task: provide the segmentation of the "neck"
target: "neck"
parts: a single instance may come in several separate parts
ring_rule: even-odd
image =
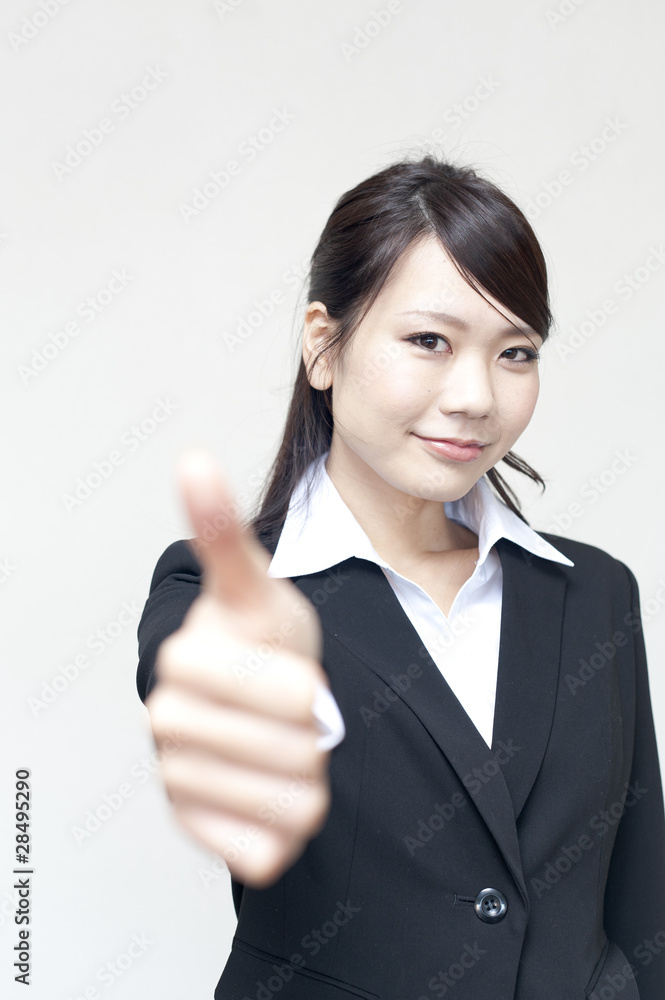
[[[477,548],[478,539],[475,533],[447,517],[443,501],[423,498],[399,491],[377,474],[353,452],[345,447],[343,453],[332,445],[325,463],[326,471],[341,497],[367,535],[377,553],[389,563],[421,560],[439,553]]]

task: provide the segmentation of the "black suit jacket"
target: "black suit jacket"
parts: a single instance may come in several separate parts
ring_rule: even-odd
[[[535,556],[505,538],[496,543],[503,570],[503,596],[493,745],[490,751],[423,645],[379,566],[355,556],[324,572],[294,578],[294,584],[317,606],[324,632],[323,665],[345,721],[346,735],[330,756],[332,806],[324,826],[299,859],[272,887],[256,890],[231,880],[238,921],[232,949],[214,995],[217,1000],[342,1000],[359,997],[386,1000],[588,1000],[665,1000],[665,817],[636,580],[629,567],[596,547],[540,532],[576,564],[569,567]],[[158,561],[139,628],[138,690],[143,700],[154,683],[153,667],[158,644],[179,626],[200,585],[201,567],[185,540],[172,543]]]

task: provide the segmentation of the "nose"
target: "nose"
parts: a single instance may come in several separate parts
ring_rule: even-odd
[[[493,387],[490,373],[487,368],[487,362],[472,352],[465,352],[456,356],[446,369],[440,389],[438,406],[441,412],[448,415],[458,413],[474,418],[481,418],[491,415],[495,404]]]

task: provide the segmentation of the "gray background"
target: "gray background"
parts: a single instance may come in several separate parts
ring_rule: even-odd
[[[174,485],[174,461],[185,447],[201,443],[219,458],[237,495],[249,500],[267,470],[280,433],[298,352],[302,268],[338,195],[404,153],[431,149],[480,168],[528,210],[547,255],[557,327],[543,353],[541,395],[532,423],[514,448],[549,481],[545,496],[514,475],[531,525],[599,545],[633,568],[640,586],[660,751],[665,747],[665,592],[662,453],[663,207],[662,4],[619,0],[555,1],[448,3],[426,0],[393,1],[390,22],[375,31],[374,12],[388,9],[387,0],[228,0],[69,0],[4,0],[0,14],[3,146],[0,215],[3,447],[0,609],[3,657],[0,883],[0,962],[3,996],[24,996],[9,969],[13,943],[11,806],[15,768],[31,768],[34,800],[33,999],[210,997],[224,965],[235,925],[228,875],[176,825],[159,779],[140,763],[153,750],[146,711],[135,694],[136,627],[156,560],[169,542],[191,534]],[[240,163],[239,173],[187,222],[182,206],[232,158]],[[265,299],[282,301],[231,351],[225,338]],[[98,979],[98,971],[125,953],[134,935],[144,936],[144,950],[120,978]],[[293,118],[249,161],[243,143],[267,126],[276,109]],[[114,793],[123,801],[94,834],[77,843],[76,829]],[[76,505],[65,498],[115,451],[111,474]],[[103,118],[111,122],[76,166],[57,166]],[[77,658],[87,664],[42,707],[35,703]],[[157,424],[148,419],[161,399],[171,412]],[[126,276],[115,294],[106,292],[114,270]],[[131,94],[151,69],[153,90]],[[108,643],[93,649],[97,629],[105,630]],[[88,298],[100,309],[89,321]],[[604,492],[589,493],[594,476]]]

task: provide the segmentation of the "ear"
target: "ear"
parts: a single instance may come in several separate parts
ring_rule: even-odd
[[[320,301],[309,302],[304,319],[303,342],[303,359],[307,371],[315,357],[334,334],[335,323],[328,314],[327,307]],[[332,366],[324,355],[316,364],[309,377],[310,385],[314,388],[321,390],[329,388],[333,380]]]

